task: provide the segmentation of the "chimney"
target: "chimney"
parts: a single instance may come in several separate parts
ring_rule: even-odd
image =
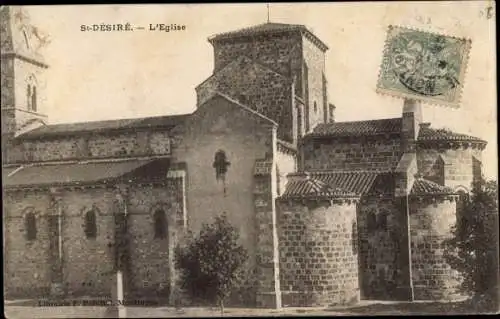
[[[421,106],[420,102],[415,100],[409,99],[405,99],[404,101],[402,117],[402,125],[401,129],[402,149],[403,152],[415,152],[415,143],[418,136],[420,125],[422,122],[422,115]]]

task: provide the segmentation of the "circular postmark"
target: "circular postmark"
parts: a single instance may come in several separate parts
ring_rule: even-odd
[[[460,85],[460,80],[461,65],[463,56],[464,40],[416,31],[408,31],[395,34],[390,41],[385,63],[389,82],[393,85],[401,85],[406,89],[412,93],[431,97],[448,94]]]

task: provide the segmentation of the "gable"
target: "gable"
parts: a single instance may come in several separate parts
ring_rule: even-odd
[[[207,100],[211,98],[215,92],[219,92],[244,105],[278,123],[280,127],[278,133],[280,138],[291,141],[293,120],[292,109],[292,84],[289,79],[265,66],[245,56],[241,56],[206,80],[196,88],[197,93],[198,105],[204,104]]]
[[[215,91],[211,98],[198,107],[184,127],[185,131],[203,131],[204,133],[225,134],[230,134],[235,130],[252,130],[262,128],[276,127],[277,123],[271,119],[242,104],[228,96]]]

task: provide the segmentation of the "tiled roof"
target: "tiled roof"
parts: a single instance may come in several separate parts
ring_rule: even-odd
[[[437,183],[421,178],[417,178],[414,182],[413,186],[411,190],[410,195],[422,195],[443,194],[454,194],[453,190],[451,188],[437,184]]]
[[[418,140],[419,142],[428,141],[468,141],[475,142],[486,143],[486,141],[476,137],[464,134],[452,132],[453,131],[442,129],[438,129],[429,127],[429,123],[425,123],[423,126],[422,124],[419,131]]]
[[[313,131],[309,136],[354,136],[373,135],[389,133],[389,134],[402,132],[401,131],[402,118],[393,118],[389,119],[372,120],[362,121],[345,122],[327,123],[318,124]]]
[[[362,195],[369,191],[373,185],[379,173],[373,172],[310,172],[311,177],[328,185],[335,188],[340,188],[358,195]]]
[[[97,133],[116,130],[134,129],[157,128],[161,127],[170,129],[179,124],[183,123],[189,116],[189,114],[184,114],[182,115],[177,115],[153,117],[99,121],[58,124],[42,126],[32,130],[19,136],[19,138],[24,139],[52,136],[68,135],[88,132]]]
[[[286,189],[281,198],[299,198],[322,197],[327,197],[346,196],[353,197],[357,195],[353,193],[339,188],[334,188],[323,182],[319,180],[312,178],[305,178],[300,180],[292,180],[287,183]]]
[[[168,169],[170,161],[167,159],[149,160],[135,160],[119,161],[58,164],[36,165],[23,167],[9,177],[4,176],[3,181],[4,187],[17,187],[40,186],[71,184],[81,184],[102,182],[128,176],[131,172],[138,171],[143,174],[154,176],[162,175],[161,168]],[[153,165],[148,169],[147,167]]]
[[[213,36],[208,40],[210,41],[233,38],[235,37],[244,36],[256,35],[264,33],[268,34],[273,33],[277,33],[291,31],[299,31],[304,32],[308,34],[318,41],[320,45],[325,50],[329,48],[311,32],[307,28],[306,26],[297,24],[293,24],[275,23],[269,22],[261,24],[240,29],[232,31],[221,33]]]

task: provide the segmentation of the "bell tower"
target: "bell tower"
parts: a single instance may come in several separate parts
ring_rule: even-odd
[[[47,123],[45,89],[45,77],[48,66],[38,51],[47,42],[47,37],[43,37],[39,30],[30,24],[28,14],[22,7],[12,6],[1,6],[0,11],[0,27],[1,95],[2,139],[2,148],[3,158],[14,137],[23,132]]]

